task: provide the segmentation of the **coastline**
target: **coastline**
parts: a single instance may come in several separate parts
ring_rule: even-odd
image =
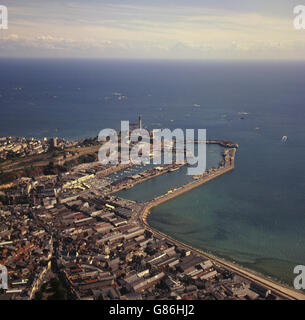
[[[305,294],[298,292],[283,285],[275,282],[271,280],[267,279],[251,270],[248,270],[240,266],[236,265],[221,258],[215,256],[211,254],[195,248],[180,241],[162,232],[157,230],[149,225],[147,221],[143,222],[147,230],[160,237],[164,238],[170,242],[174,244],[192,251],[196,254],[201,256],[204,258],[212,260],[214,264],[229,270],[249,280],[253,281],[262,285],[286,298],[290,300],[305,300]],[[148,217],[149,212],[153,206],[151,207],[145,207],[144,211]]]
[[[231,141],[219,140],[210,140],[206,143],[213,144],[218,144],[225,148],[223,154],[223,159],[217,168],[209,169],[203,174],[194,177],[194,180],[180,187],[171,190],[167,193],[156,197],[153,200],[143,203],[140,210],[135,218],[149,231],[158,237],[166,239],[173,244],[191,251],[196,254],[206,259],[209,259],[217,266],[233,272],[238,275],[253,282],[260,284],[278,294],[284,298],[291,300],[305,300],[305,294],[292,289],[280,283],[278,283],[272,279],[268,279],[254,271],[225,260],[225,259],[203,251],[176,239],[150,226],[147,219],[150,213],[152,208],[157,206],[169,200],[179,196],[187,192],[220,176],[233,170],[235,166],[235,157],[238,146]],[[168,170],[163,172],[159,172],[153,176],[150,176],[138,181],[134,181],[130,187],[131,188],[136,184],[141,183],[147,180],[168,172]],[[107,176],[109,173],[108,171],[99,177]],[[117,192],[119,190],[113,190],[109,194]],[[118,171],[123,168],[116,168],[114,172]]]
[[[249,270],[243,267],[236,265],[221,258],[193,247],[174,238],[150,226],[147,219],[150,213],[152,208],[157,206],[171,199],[179,196],[226,173],[234,169],[236,148],[232,148],[233,152],[230,160],[225,160],[225,165],[222,167],[218,167],[217,171],[212,174],[198,178],[198,179],[172,191],[171,193],[157,197],[150,201],[146,202],[142,212],[140,213],[139,218],[144,227],[155,235],[164,238],[174,244],[192,251],[196,254],[202,256],[203,258],[210,259],[217,265],[233,272],[247,279],[262,285],[275,292],[287,299],[292,300],[305,300],[305,294],[292,289],[274,281],[266,278],[261,275],[257,274],[252,270]],[[231,163],[226,166],[227,161]],[[215,140],[211,143],[217,143]]]

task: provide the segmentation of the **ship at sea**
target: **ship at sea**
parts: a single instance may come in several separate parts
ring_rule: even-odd
[[[287,136],[283,136],[282,139],[282,143],[285,143],[288,139],[288,137]]]

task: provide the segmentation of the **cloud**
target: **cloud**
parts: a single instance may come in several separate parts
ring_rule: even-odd
[[[60,55],[64,57],[112,57],[123,58],[127,57],[142,58],[193,58],[200,59],[215,58],[246,59],[279,57],[277,58],[299,59],[304,57],[305,32],[299,32],[293,29],[293,16],[288,16],[284,14],[275,14],[270,11],[270,3],[266,14],[261,10],[253,10],[253,2],[244,0],[240,10],[233,10],[237,6],[228,6],[225,2],[201,1],[190,0],[186,6],[184,1],[175,1],[175,5],[169,3],[156,1],[153,5],[147,1],[136,2],[132,1],[93,1],[89,2],[71,1],[63,3],[57,0],[52,1],[46,0],[43,5],[38,1],[28,0],[25,6],[23,1],[12,0],[9,9],[9,30],[0,32],[0,56],[26,56],[30,55],[51,57]],[[277,6],[284,6],[284,2],[280,1]]]

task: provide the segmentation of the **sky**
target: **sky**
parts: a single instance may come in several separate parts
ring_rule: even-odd
[[[8,30],[0,29],[0,57],[79,58],[157,59],[234,59],[238,60],[251,59],[276,59],[303,60],[305,56],[305,30],[295,30],[293,23],[294,17],[293,8],[297,5],[305,5],[305,0],[162,0],[46,0],[0,0],[0,4],[8,7]]]

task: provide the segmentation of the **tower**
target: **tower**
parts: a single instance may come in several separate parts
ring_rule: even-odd
[[[139,129],[142,129],[142,119],[141,115],[139,115],[138,120],[139,124],[138,122]]]
[[[52,145],[55,149],[58,145],[58,142],[56,137],[55,137],[53,138],[52,139]]]

